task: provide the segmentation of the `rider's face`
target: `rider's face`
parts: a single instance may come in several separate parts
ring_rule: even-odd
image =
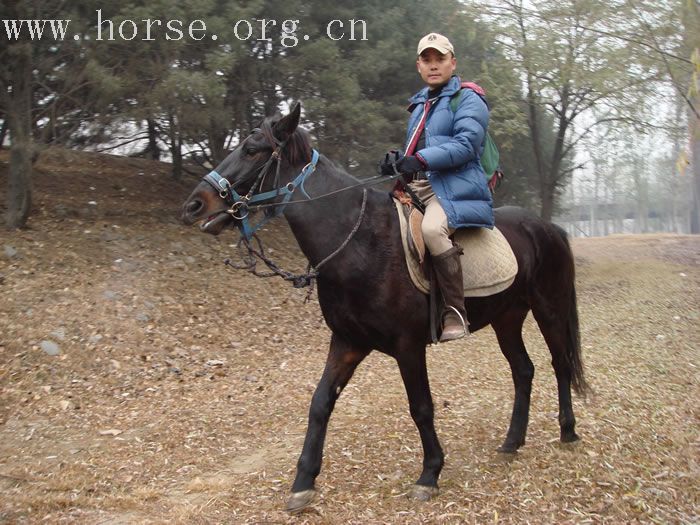
[[[456,58],[450,53],[443,54],[433,48],[428,48],[421,53],[416,61],[417,69],[425,83],[430,87],[433,88],[446,84],[449,80],[456,67]]]

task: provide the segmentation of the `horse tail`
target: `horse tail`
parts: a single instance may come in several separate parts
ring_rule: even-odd
[[[556,228],[562,239],[567,249],[568,254],[570,258],[572,271],[571,276],[568,310],[566,324],[566,360],[569,364],[571,375],[571,384],[575,392],[584,397],[590,392],[590,388],[585,379],[580,337],[579,322],[575,284],[575,271],[574,256],[568,238],[566,231],[556,225]]]

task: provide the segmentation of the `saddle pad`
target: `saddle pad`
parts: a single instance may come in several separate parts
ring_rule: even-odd
[[[498,293],[508,288],[513,282],[518,270],[517,261],[511,247],[501,232],[496,227],[492,230],[485,228],[464,228],[456,231],[453,237],[453,242],[463,248],[464,253],[461,257],[465,297],[484,297]],[[409,229],[402,205],[398,200],[394,199],[400,222],[402,243],[409,274],[414,284],[421,292],[428,294],[430,289],[429,279],[425,276],[421,265],[416,254],[411,250],[408,239]]]

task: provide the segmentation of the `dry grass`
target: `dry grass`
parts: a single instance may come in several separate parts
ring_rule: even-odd
[[[512,399],[511,375],[489,328],[467,340],[428,352],[438,434],[447,453],[439,497],[424,505],[403,497],[419,473],[422,453],[397,369],[390,358],[374,353],[363,363],[338,403],[330,426],[320,480],[321,500],[298,518],[282,512],[304,436],[309,399],[323,366],[329,336],[316,302],[302,303],[305,293],[275,280],[259,280],[242,272],[227,272],[219,262],[231,253],[232,237],[210,238],[176,224],[175,213],[191,184],[169,185],[164,164],[58,151],[43,157],[37,182],[38,205],[29,230],[3,235],[0,244],[16,247],[18,255],[9,259],[0,252],[0,491],[0,523],[491,523],[596,522],[695,523],[699,521],[698,388],[700,241],[692,236],[637,236],[576,240],[579,301],[587,376],[596,393],[586,402],[574,401],[582,443],[563,447],[558,441],[556,386],[543,340],[530,320],[524,338],[536,368],[528,442],[517,456],[507,459],[495,453],[507,427]],[[264,235],[281,261],[300,270],[304,264],[281,223]],[[51,358],[38,347],[45,338],[59,343],[62,354]],[[207,365],[209,360],[224,360],[223,366]]]

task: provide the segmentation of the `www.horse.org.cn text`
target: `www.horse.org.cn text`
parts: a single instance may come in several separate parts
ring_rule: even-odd
[[[179,41],[187,39],[199,42],[208,38],[215,41],[220,37],[213,33],[208,33],[206,21],[198,19],[189,21],[177,20],[147,19],[133,20],[127,19],[116,21],[103,17],[101,8],[96,13],[96,23],[90,32],[83,34],[69,34],[70,19],[37,19],[3,20],[0,29],[9,41],[24,39],[37,40],[47,39],[61,41],[72,38],[77,41],[83,39],[101,41],[154,41],[158,40]],[[277,41],[285,48],[295,47],[302,41],[310,41],[312,36],[301,33],[301,21],[297,19],[278,20],[264,18],[238,21],[232,27],[234,41],[266,41],[271,43]],[[322,32],[313,38],[328,38],[334,41],[346,40],[355,41],[367,41],[367,25],[365,20],[358,19],[344,20],[335,19],[329,21]]]

